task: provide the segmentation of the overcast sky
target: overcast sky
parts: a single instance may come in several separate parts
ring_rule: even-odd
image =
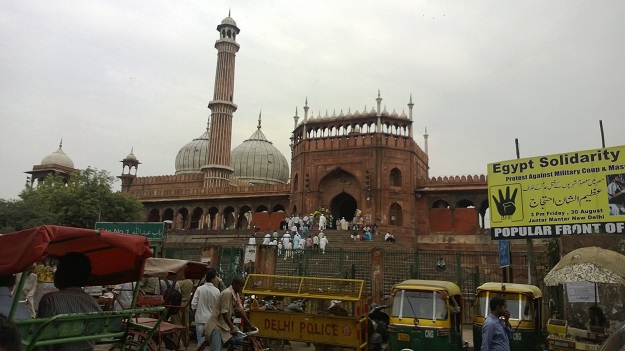
[[[301,113],[306,96],[313,115],[374,107],[378,88],[388,112],[405,110],[411,93],[414,101],[415,141],[423,148],[423,133],[426,126],[429,136],[430,176],[486,174],[488,163],[515,158],[514,138],[519,138],[522,157],[601,148],[599,120],[603,120],[606,146],[625,145],[625,1],[440,1],[335,1],[205,1],[96,1],[42,1],[0,0],[0,163],[2,167],[0,198],[16,198],[24,185],[28,170],[58,148],[59,140],[77,168],[94,167],[120,175],[121,161],[132,149],[141,163],[138,176],[173,175],[175,156],[181,147],[204,132],[210,111],[206,106],[212,98],[217,55],[214,44],[218,37],[216,27],[230,10],[239,27],[234,101],[239,107],[234,116],[233,149],[254,133],[260,109],[264,134],[290,160],[289,140],[296,106]]]

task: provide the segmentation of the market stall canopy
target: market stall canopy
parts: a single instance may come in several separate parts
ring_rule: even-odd
[[[0,275],[7,275],[21,272],[49,256],[56,257],[62,256],[70,252],[81,252],[90,258],[92,266],[92,272],[86,286],[101,285],[108,285],[139,280],[142,276],[145,260],[154,255],[149,247],[147,238],[141,236],[109,232],[104,230],[96,230],[70,227],[46,225],[0,236]]]
[[[178,280],[187,278],[190,279],[204,279],[209,268],[208,264],[184,260],[163,258],[148,258],[145,264],[144,275],[148,277],[154,277],[174,279]]]
[[[564,256],[545,277],[544,281],[547,286],[553,286],[573,282],[589,282],[598,283],[621,284],[625,285],[625,256],[611,250],[608,250],[597,247],[585,247],[573,251]]]

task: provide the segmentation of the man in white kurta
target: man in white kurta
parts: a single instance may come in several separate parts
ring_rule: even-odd
[[[326,218],[322,213],[319,218],[319,229],[321,230],[325,230],[326,228]]]

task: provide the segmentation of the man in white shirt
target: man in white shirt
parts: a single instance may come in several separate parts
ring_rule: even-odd
[[[195,319],[197,340],[197,344],[200,345],[205,341],[204,329],[205,325],[212,313],[213,307],[221,291],[212,283],[217,280],[215,269],[211,268],[207,272],[206,281],[203,285],[197,288],[194,295],[191,303],[191,307],[195,312]]]

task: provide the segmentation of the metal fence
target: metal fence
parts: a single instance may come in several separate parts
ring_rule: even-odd
[[[324,254],[319,250],[294,251],[287,253],[285,249],[277,255],[275,274],[289,276],[303,276],[325,278],[343,278],[362,279],[365,283],[364,292],[371,295],[375,292],[379,295],[389,296],[393,285],[407,279],[441,280],[454,282],[461,288],[465,301],[465,323],[470,323],[473,316],[472,306],[477,286],[487,282],[503,282],[503,270],[499,267],[498,254],[494,252],[431,251],[416,250],[378,251],[381,255],[381,267],[372,267],[372,250],[366,249],[327,248]],[[254,267],[247,267],[250,272],[245,272],[243,261],[245,245],[229,247],[220,247],[218,264],[216,268],[221,275],[225,283],[229,284],[233,276],[254,272]],[[512,282],[526,283],[528,275],[527,256],[523,253],[511,253],[511,260],[514,264],[511,276]],[[201,248],[193,248],[168,248],[164,250],[165,257],[200,261]],[[269,272],[255,272],[265,274]]]

